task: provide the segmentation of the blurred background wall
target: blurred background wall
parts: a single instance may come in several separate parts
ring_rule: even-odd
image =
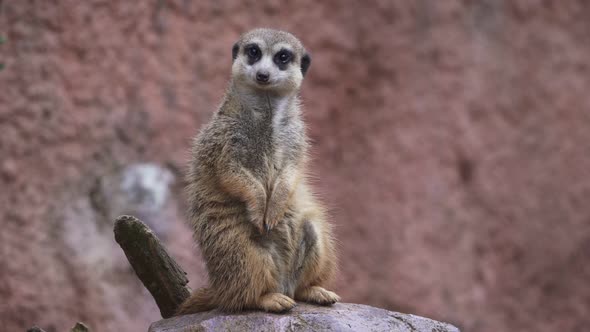
[[[96,331],[143,331],[160,316],[155,304],[137,280],[112,236],[113,217],[121,213],[136,213],[152,226],[189,273],[192,288],[206,283],[204,267],[184,222],[183,176],[192,135],[208,120],[222,97],[231,68],[231,46],[241,33],[258,26],[282,28],[300,37],[314,58],[301,92],[313,147],[315,186],[330,208],[341,251],[341,272],[334,288],[346,300],[448,321],[467,331],[581,331],[590,324],[590,63],[590,3],[585,1],[499,0],[463,1],[41,1],[2,1],[0,9],[0,60],[5,66],[0,75],[0,325],[4,331],[18,331],[37,324],[49,331],[63,331],[81,319]]]

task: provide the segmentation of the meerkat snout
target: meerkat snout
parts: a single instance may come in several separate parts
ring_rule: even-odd
[[[256,79],[258,83],[263,84],[268,84],[270,75],[267,71],[258,71],[256,75]]]

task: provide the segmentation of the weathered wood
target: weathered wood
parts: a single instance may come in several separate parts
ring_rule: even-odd
[[[163,318],[168,318],[173,316],[177,308],[190,294],[190,290],[187,286],[188,280],[185,272],[167,252],[163,245],[155,235],[144,223],[132,216],[121,216],[116,219],[114,229],[115,239],[121,247],[134,270],[139,278],[152,295],[156,302]]]

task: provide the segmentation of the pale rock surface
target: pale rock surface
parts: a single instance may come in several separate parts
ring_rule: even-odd
[[[149,332],[214,331],[334,331],[380,331],[403,332],[460,332],[457,328],[449,324],[410,314],[404,314],[359,304],[339,303],[331,307],[324,307],[305,304],[300,304],[290,312],[285,314],[272,314],[259,311],[254,311],[238,314],[225,314],[215,310],[196,314],[176,317],[155,322],[150,327]]]

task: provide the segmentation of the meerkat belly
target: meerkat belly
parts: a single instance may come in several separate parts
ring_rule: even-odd
[[[288,248],[283,248],[282,252],[278,251],[276,259],[281,260],[282,264],[279,277],[279,289],[278,291],[292,298],[300,282],[300,279],[305,260],[317,254],[317,243],[318,239],[317,234],[312,224],[306,220],[302,224],[298,224],[292,223],[288,226],[294,233],[290,240],[290,244]]]
[[[278,284],[277,291],[288,296],[293,296],[297,282],[295,275],[299,252],[298,245],[300,241],[300,230],[296,224],[294,216],[289,213],[285,217],[285,221],[278,225],[270,232],[266,234],[261,234],[257,232],[253,232],[251,236],[252,240],[265,252],[270,254],[277,270],[275,271]]]

